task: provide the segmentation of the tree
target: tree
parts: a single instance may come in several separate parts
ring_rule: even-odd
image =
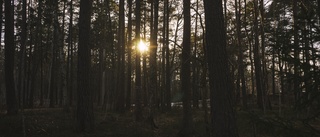
[[[156,127],[153,116],[154,102],[155,96],[157,92],[157,51],[158,43],[157,45],[158,29],[158,18],[159,2],[158,0],[154,0],[152,5],[154,6],[154,17],[153,22],[151,22],[153,25],[151,37],[151,41],[150,58],[150,81],[149,98],[149,102],[148,100],[149,106],[149,118],[148,118],[151,123],[150,123],[153,127],[154,128]]]
[[[244,72],[244,66],[245,68],[243,61],[243,52],[241,42],[241,19],[240,21],[241,15],[241,5],[240,0],[235,0],[235,5],[236,19],[236,23],[237,41],[238,51],[239,49],[238,58],[239,65],[238,68],[238,75],[240,75],[241,83],[242,96],[243,108],[246,109],[247,107],[246,87],[246,82]]]
[[[264,110],[265,108],[265,104],[263,92],[264,90],[262,84],[263,86],[262,78],[261,61],[259,43],[259,32],[258,27],[259,29],[258,22],[258,17],[259,13],[258,8],[258,0],[254,0],[254,29],[255,35],[253,51],[254,55],[254,59],[255,77],[256,81],[257,99],[257,103],[259,108]]]
[[[166,19],[165,18],[166,26],[166,30],[165,32],[166,38],[165,42],[166,48],[165,47],[166,53],[166,85],[166,91],[165,95],[167,110],[170,110],[171,108],[171,68],[170,61],[169,38],[169,18],[170,14],[169,5],[169,1],[167,0],[165,0],[164,3],[166,14],[165,12],[166,16],[165,15]]]
[[[72,101],[73,96],[72,98],[73,84],[72,86],[73,80],[72,78],[73,74],[73,41],[72,36],[73,38],[73,0],[70,0],[69,5],[70,6],[69,9],[70,15],[68,29],[68,35],[67,60],[66,80],[67,92],[67,96],[66,100],[65,109],[68,113],[69,109],[70,105],[71,107],[73,100]]]
[[[14,57],[15,53],[14,36],[14,21],[13,6],[14,1],[12,0],[6,0],[5,3],[5,65],[5,79],[6,93],[7,113],[9,115],[14,115],[18,113],[18,107],[16,97],[15,85],[14,76]]]
[[[299,74],[299,60],[298,62],[299,56],[299,47],[298,26],[298,14],[297,10],[298,10],[297,0],[293,0],[293,32],[294,38],[293,36],[294,41],[293,46],[294,54],[294,58],[298,60],[296,61],[294,61],[294,73],[293,71],[295,78],[294,76],[293,83],[293,88],[296,101],[297,101],[300,96],[299,89],[299,78],[298,80]]]
[[[124,110],[124,105],[125,101],[124,97],[124,90],[125,82],[123,82],[125,79],[125,73],[124,75],[125,69],[125,30],[125,25],[124,6],[124,0],[120,0],[119,7],[119,31],[118,35],[119,47],[118,45],[119,50],[118,61],[119,72],[118,79],[118,87],[117,100],[118,98],[117,105],[117,110],[121,112],[125,111]]]
[[[3,0],[0,0],[0,27],[2,28],[3,24]],[[2,34],[1,32],[0,34],[0,38],[2,38]],[[0,45],[2,45],[1,42],[2,44],[2,39],[0,41]],[[1,52],[1,47],[0,50]],[[2,33],[2,29],[1,30]]]
[[[36,43],[35,45],[39,46],[37,47],[42,47],[42,28],[43,28],[41,24],[42,24],[42,14],[43,2],[44,1],[40,0],[38,2],[38,8],[37,15],[38,13],[37,22],[36,33],[37,31],[36,38]],[[41,86],[40,89],[40,106],[42,106],[44,102],[44,98],[43,95],[44,97],[43,85],[44,81],[43,83],[43,58],[42,60],[43,55],[44,54],[40,54],[40,81],[41,79],[40,86]],[[40,48],[41,53],[42,53],[42,48]]]
[[[131,60],[132,52],[131,54],[132,44],[132,0],[127,0],[129,10],[128,15],[128,34],[127,51],[127,56],[128,54],[127,61],[128,61],[127,68],[127,83],[126,105],[126,109],[129,110],[131,106],[131,83],[132,67]]]
[[[90,79],[89,81],[90,75],[90,61],[91,63],[90,54],[90,29],[92,4],[92,0],[81,0],[80,3],[79,29],[79,38],[78,55],[77,88],[78,94],[77,103],[76,120],[76,124],[77,130],[82,132],[85,131],[93,131],[94,125],[93,102],[92,98],[92,94],[90,90]]]
[[[20,98],[23,93],[24,93],[24,89],[25,71],[25,63],[26,49],[26,45],[27,41],[26,40],[27,36],[26,15],[26,0],[23,0],[22,15],[22,19],[21,30],[22,28],[21,35],[21,42],[20,55],[19,72],[19,80],[18,89],[19,101],[18,101],[22,108],[23,107],[25,106],[23,104],[21,105],[21,100]],[[33,99],[32,101],[31,100],[29,104],[33,104]]]
[[[192,87],[193,103],[193,107],[195,108],[199,108],[199,97],[198,82],[198,78],[199,70],[198,72],[197,66],[199,66],[198,61],[197,59],[196,61],[197,55],[197,40],[198,34],[197,36],[198,30],[198,14],[196,13],[195,22],[194,39],[193,54],[192,52],[193,57],[192,62]],[[199,0],[197,0],[196,3],[196,11],[197,13],[199,9]]]
[[[209,73],[210,94],[210,98],[212,123],[212,136],[217,137],[236,137],[238,136],[233,106],[232,95],[232,85],[230,80],[230,76],[226,48],[226,33],[224,25],[223,11],[222,4],[222,0],[218,0],[212,1],[208,0],[204,0],[205,13],[206,39],[207,60]]]
[[[135,112],[137,122],[138,121],[142,120],[142,116],[141,99],[141,90],[142,92],[141,83],[141,68],[140,61],[141,56],[138,50],[138,46],[136,46],[136,54],[135,65],[136,73],[135,86],[136,98],[135,102],[136,106],[134,107],[136,107]],[[141,14],[141,0],[136,0],[136,8],[135,10],[136,22],[135,35],[136,43],[137,45],[140,40],[140,32]]]
[[[192,120],[191,105],[190,98],[191,100],[190,77],[190,56],[191,52],[190,48],[191,42],[191,27],[190,6],[190,0],[183,0],[183,14],[184,18],[183,33],[182,53],[181,66],[181,70],[180,74],[181,80],[181,90],[183,95],[182,100],[183,98],[183,115],[182,128],[179,134],[179,136],[183,137],[192,135],[193,129]]]

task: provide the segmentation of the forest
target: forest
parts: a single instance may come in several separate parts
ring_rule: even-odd
[[[45,136],[92,137],[100,136],[115,137],[284,137],[320,137],[320,0],[0,0],[0,39],[0,137],[41,137]]]

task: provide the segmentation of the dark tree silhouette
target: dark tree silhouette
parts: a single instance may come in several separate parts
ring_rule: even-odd
[[[255,36],[253,49],[254,57],[255,78],[256,82],[257,98],[257,103],[259,108],[264,110],[265,108],[265,104],[263,92],[264,91],[263,87],[262,74],[260,51],[259,43],[259,32],[258,19],[259,13],[258,4],[258,0],[254,0],[254,30]]]
[[[120,55],[118,55],[119,61],[118,59],[119,69],[118,82],[117,101],[117,110],[120,112],[124,112],[125,94],[124,95],[125,91],[124,89],[125,87],[125,82],[122,81],[125,81],[125,39],[125,20],[124,9],[125,3],[124,5],[124,0],[120,0],[119,11],[119,30],[118,34],[119,46],[118,45]]]
[[[238,72],[240,76],[241,81],[242,99],[242,104],[244,109],[248,108],[247,107],[246,87],[246,83],[244,71],[245,71],[243,60],[243,51],[241,41],[241,19],[240,21],[241,15],[241,5],[240,0],[235,0],[235,4],[236,20],[237,41],[238,49],[238,61],[239,65],[238,68]]]
[[[135,102],[136,106],[135,114],[136,116],[136,120],[138,121],[142,120],[142,112],[141,103],[141,99],[142,93],[141,95],[142,90],[141,85],[141,68],[140,61],[141,55],[138,50],[138,46],[136,45],[136,54],[135,64],[136,74],[135,84],[136,98]],[[136,0],[136,7],[135,11],[136,19],[136,23],[135,34],[136,44],[140,41],[140,33],[141,15],[141,0]]]
[[[207,60],[208,64],[209,75],[211,108],[212,126],[212,136],[217,137],[234,137],[238,136],[237,132],[237,128],[235,122],[235,116],[233,107],[232,94],[232,85],[230,80],[230,76],[226,48],[226,33],[224,25],[223,11],[222,4],[222,0],[217,0],[213,1],[209,0],[204,0],[205,11],[206,39]]]
[[[293,31],[294,41],[293,45],[294,49],[294,57],[295,59],[299,59],[299,48],[298,25],[298,14],[297,10],[298,10],[297,0],[293,0]],[[296,61],[294,63],[294,73],[293,71],[295,78],[293,80],[293,88],[295,95],[295,101],[297,101],[300,96],[299,89],[299,79],[297,78],[299,75],[299,63],[300,62]]]
[[[14,115],[18,113],[18,107],[17,103],[15,90],[14,73],[14,57],[15,53],[14,36],[14,24],[13,5],[13,0],[5,0],[5,65],[5,79],[6,93],[7,113],[9,115]]]
[[[182,101],[183,99],[183,115],[182,128],[180,132],[179,131],[179,136],[184,137],[192,136],[193,128],[191,108],[191,101],[190,103],[191,95],[191,89],[190,83],[191,85],[190,78],[191,78],[190,73],[190,57],[191,52],[190,50],[191,40],[190,42],[191,36],[191,27],[190,6],[190,0],[183,0],[183,13],[184,17],[183,36],[182,52],[181,67],[181,71],[180,75],[181,79],[181,90],[183,94]]]
[[[151,39],[150,58],[150,86],[148,96],[149,94],[149,99],[148,104],[149,102],[149,118],[148,118],[151,123],[150,124],[154,127],[156,127],[153,116],[154,102],[155,96],[157,92],[157,51],[158,43],[157,45],[158,29],[158,19],[159,1],[155,0],[153,1],[154,11],[154,18],[152,23],[153,25]]]
[[[21,42],[20,40],[21,45],[21,49],[19,55],[20,60],[19,65],[19,73],[18,90],[18,101],[22,108],[24,105],[25,104],[21,104],[21,96],[24,92],[24,88],[25,72],[25,65],[26,47],[27,30],[26,17],[26,4],[27,4],[26,0],[23,0],[22,3],[22,15],[21,30]],[[30,100],[29,105],[33,105],[33,99],[31,95],[30,96]]]
[[[127,0],[128,8],[129,8],[128,17],[128,34],[127,51],[127,56],[128,54],[127,60],[128,64],[127,65],[127,79],[126,100],[126,109],[129,110],[131,106],[131,84],[132,86],[131,82],[132,68],[131,60],[132,52],[131,54],[132,44],[132,0]]]
[[[169,27],[170,29],[169,22],[170,22],[169,18],[170,14],[169,7],[169,1],[167,0],[164,1],[164,6],[166,12],[164,13],[166,14],[165,19],[165,29],[166,29],[165,33],[166,37],[165,42],[166,48],[165,46],[166,58],[166,74],[165,79],[166,77],[165,83],[166,81],[165,86],[166,86],[165,91],[166,91],[165,96],[166,106],[167,110],[170,110],[171,108],[171,72],[170,57],[169,40]]]
[[[80,3],[79,29],[79,35],[78,58],[77,84],[78,86],[77,92],[78,91],[76,119],[76,124],[77,130],[82,132],[85,131],[93,131],[94,125],[93,102],[92,97],[92,93],[90,90],[90,54],[90,29],[92,4],[92,0],[81,0]]]

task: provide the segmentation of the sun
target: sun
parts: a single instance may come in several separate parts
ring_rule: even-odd
[[[142,53],[147,52],[148,51],[148,47],[146,43],[144,41],[140,40],[140,42],[138,44],[138,50]]]

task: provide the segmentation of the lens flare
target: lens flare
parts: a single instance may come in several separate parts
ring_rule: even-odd
[[[138,50],[142,53],[146,52],[147,50],[148,52],[148,47],[146,43],[144,41],[140,40],[140,42],[138,44]]]

